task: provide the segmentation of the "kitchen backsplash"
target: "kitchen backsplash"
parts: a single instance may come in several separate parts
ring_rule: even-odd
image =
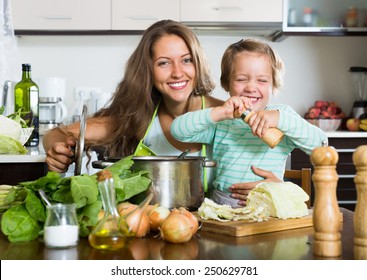
[[[285,82],[283,88],[278,95],[273,98],[273,102],[289,104],[299,113],[303,115],[316,99],[320,99],[338,102],[344,111],[349,113],[354,100],[348,70],[350,66],[367,66],[367,37],[313,37],[290,37],[281,42],[268,42],[278,51],[286,66]],[[123,74],[126,61],[139,41],[140,36],[126,36],[23,36],[17,37],[21,61],[31,63],[34,77],[62,77],[66,79],[66,105],[71,109],[75,103],[75,87],[94,87],[101,88],[101,92],[110,93],[114,91]],[[220,59],[225,49],[228,45],[242,38],[238,36],[225,36],[199,35],[199,39],[203,47],[213,75],[217,85],[212,95],[225,100],[229,96],[220,86]]]

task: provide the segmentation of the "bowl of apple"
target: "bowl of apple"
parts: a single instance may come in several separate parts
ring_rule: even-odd
[[[338,106],[336,102],[330,102],[321,100],[317,100],[313,106],[309,108],[304,117],[307,121],[325,131],[334,131],[338,130],[341,125],[343,117],[345,119],[345,115],[341,108]]]

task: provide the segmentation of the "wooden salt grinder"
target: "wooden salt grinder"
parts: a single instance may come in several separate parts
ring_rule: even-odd
[[[315,189],[315,197],[313,215],[314,237],[313,250],[315,255],[323,257],[337,257],[341,256],[341,234],[340,213],[336,195],[336,189],[338,178],[336,170],[336,165],[338,161],[338,154],[334,147],[326,146],[326,142],[323,142],[323,146],[314,149],[311,155],[310,160],[314,167],[314,171],[312,177]]]
[[[367,260],[367,145],[359,146],[353,154],[353,161],[357,171],[354,180],[356,186],[357,194],[357,202],[354,215],[354,230],[355,234],[354,239],[354,255],[356,259]]]

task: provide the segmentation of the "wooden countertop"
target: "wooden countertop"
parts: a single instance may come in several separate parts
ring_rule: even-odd
[[[313,239],[313,227],[305,228],[281,231],[272,233],[260,234],[237,238],[226,235],[200,231],[191,241],[183,244],[171,244],[163,241],[158,238],[151,235],[144,238],[137,238],[133,240],[127,248],[117,251],[103,251],[97,250],[91,247],[86,238],[81,239],[78,246],[70,249],[62,250],[54,250],[46,248],[41,239],[29,242],[17,243],[10,243],[4,235],[0,232],[0,260],[39,260],[46,259],[50,260],[55,259],[59,260],[66,259],[72,260],[76,259],[87,260],[135,260],[196,260],[206,260],[210,259],[215,260],[269,260],[273,259],[284,260],[297,260],[322,259],[313,255],[312,245]],[[342,248],[342,255],[339,259],[354,259],[353,238],[354,238],[353,219],[354,212],[341,208],[343,215]]]

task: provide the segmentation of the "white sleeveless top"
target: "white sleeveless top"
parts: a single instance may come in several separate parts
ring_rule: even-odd
[[[143,141],[146,146],[147,146],[159,156],[175,156],[181,155],[182,151],[177,149],[169,143],[164,134],[159,120],[158,116],[155,116],[150,130],[146,136]],[[212,146],[207,145],[206,157],[211,160],[212,157]],[[202,150],[187,154],[190,156],[202,156]]]

